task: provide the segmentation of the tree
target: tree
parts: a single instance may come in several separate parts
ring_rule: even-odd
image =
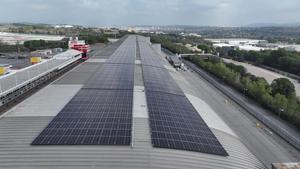
[[[275,111],[279,112],[279,116],[282,112],[285,112],[287,108],[288,101],[286,97],[284,95],[277,93],[274,98],[273,106],[272,106],[275,110]]]
[[[298,116],[300,115],[300,111],[297,112],[298,105],[297,102],[297,98],[293,97],[289,97],[291,98],[288,98],[288,102],[287,109],[288,116],[290,119],[291,121],[295,116],[299,115]]]
[[[273,108],[271,106],[275,104],[273,104],[274,100],[273,98],[270,94],[266,93],[264,95],[263,93],[262,99],[261,97],[262,103],[263,105],[268,107],[271,108],[269,107]]]
[[[284,81],[284,87],[287,79],[275,79],[276,87],[271,87],[267,81],[263,78],[255,76],[249,73],[245,73],[244,75],[235,70],[240,70],[233,64],[225,64],[222,62],[213,62],[210,60],[204,60],[199,57],[195,56],[191,56],[187,58],[189,60],[202,68],[215,75],[219,78],[223,80],[228,84],[254,99],[259,103],[280,116],[284,117],[287,120],[300,127],[300,104],[299,97],[297,100],[295,93],[290,91],[292,94],[287,96],[281,93],[272,90],[279,86],[280,90],[281,88],[282,81]],[[276,82],[279,81],[279,83]]]
[[[102,43],[106,43],[108,42],[108,38],[106,36],[102,35],[87,35],[81,34],[79,37],[80,40],[84,40],[87,41],[85,42],[89,44]]]
[[[67,48],[67,41],[63,40],[59,41],[52,41],[36,40],[32,40],[28,41],[25,41],[24,43],[24,47],[25,47],[31,51],[42,49],[60,48]]]
[[[276,95],[278,93],[286,96],[287,97],[291,96],[295,94],[295,88],[292,82],[291,83],[288,79],[284,78],[280,78],[273,80],[271,84],[272,92],[273,95]]]
[[[241,65],[236,65],[232,63],[227,63],[226,66],[230,68],[234,71],[240,73],[241,75],[245,75],[247,71],[245,67]]]
[[[196,47],[199,49],[200,49],[206,53],[210,53],[212,51],[210,47],[206,45],[202,44],[201,44]]]

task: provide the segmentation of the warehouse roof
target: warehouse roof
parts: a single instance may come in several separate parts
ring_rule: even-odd
[[[101,145],[47,145],[35,146],[31,145],[32,142],[76,94],[92,77],[105,63],[107,58],[103,54],[108,53],[112,53],[105,50],[112,50],[114,47],[107,47],[104,51],[98,53],[88,62],[83,63],[70,71],[53,83],[49,85],[13,108],[3,115],[0,119],[0,168],[53,168],[57,167],[66,168],[85,168],[89,167],[100,168],[226,168],[230,169],[235,168],[265,168],[261,163],[241,142],[239,138],[205,102],[196,96],[185,94],[184,95],[194,107],[228,154],[228,156],[223,156],[199,152],[153,147],[151,140],[151,130],[149,122],[149,109],[146,98],[147,93],[143,81],[142,64],[134,64],[133,108],[132,119],[132,133],[131,144],[127,146]],[[155,69],[162,69],[159,66]]]

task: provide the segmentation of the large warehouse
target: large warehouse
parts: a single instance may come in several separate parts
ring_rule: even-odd
[[[159,53],[153,49],[149,38],[131,35],[114,43],[101,52],[96,53],[89,60],[80,64],[52,83],[9,110],[0,117],[0,169],[16,168],[21,169],[48,169],[59,168],[63,169],[112,168],[124,169],[143,168],[190,169],[194,168],[217,169],[258,169],[267,168],[250,151],[241,141],[240,139],[206,102],[196,96],[184,92],[174,79],[170,72],[176,70],[167,63]]]

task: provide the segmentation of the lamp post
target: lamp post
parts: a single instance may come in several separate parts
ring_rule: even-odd
[[[243,90],[244,96],[246,96],[246,94],[248,90],[249,89],[245,88]]]
[[[282,109],[281,107],[279,110],[279,118],[284,111],[283,107]]]

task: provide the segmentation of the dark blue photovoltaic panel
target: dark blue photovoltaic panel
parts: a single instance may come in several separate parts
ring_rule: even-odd
[[[130,145],[131,141],[132,114],[134,75],[134,64],[136,48],[136,39],[134,36],[126,39],[106,63],[98,70],[94,74],[83,87],[60,112],[39,135],[32,143],[32,145]]]
[[[167,148],[193,151],[212,154],[227,156],[227,153],[209,128],[191,104],[186,97],[158,92],[147,92],[146,94],[149,113],[150,118],[151,136],[153,147]]]
[[[99,90],[83,89],[77,94],[50,123],[31,144],[34,145],[89,145],[93,144],[98,145],[130,145],[131,137],[132,113],[132,103],[133,91],[129,90]]]
[[[143,71],[144,81],[145,87],[147,91],[157,91],[174,94],[180,95],[184,95],[184,94],[177,84],[173,79],[169,73],[168,70],[160,68],[149,66],[143,66]]]
[[[154,147],[175,149],[192,151],[213,154],[218,155],[227,156],[228,154],[193,106],[185,96],[183,92],[176,83],[167,70],[163,66],[160,56],[158,56],[143,37],[138,37],[140,52],[142,60],[142,65],[143,73],[149,116],[152,143]]]
[[[94,74],[83,87],[83,88],[96,89],[127,89],[131,90],[133,89],[134,81],[134,65],[128,64],[104,64],[99,70],[94,73]]]
[[[162,63],[161,58],[159,58],[158,54],[154,52],[154,51],[149,45],[149,44],[142,39],[140,38],[138,38],[138,43],[140,51],[141,61],[142,61],[142,65],[146,65],[156,67],[164,68],[163,64]]]
[[[123,64],[134,64],[135,60],[136,52],[136,38],[132,36],[129,36],[125,41],[112,55],[106,62],[106,63]]]

